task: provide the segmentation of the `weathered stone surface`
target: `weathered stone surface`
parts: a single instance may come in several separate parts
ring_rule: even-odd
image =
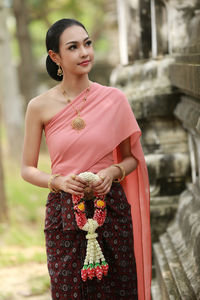
[[[149,173],[151,197],[151,212],[152,240],[157,241],[159,235],[163,233],[174,216],[177,206],[177,198],[173,196],[179,194],[186,188],[185,182],[190,175],[190,168],[188,152],[188,138],[185,130],[181,127],[180,122],[175,119],[173,112],[178,102],[180,101],[179,94],[175,93],[171,87],[171,83],[169,79],[169,66],[175,61],[167,57],[162,60],[152,60],[145,62],[136,62],[134,65],[125,67],[119,66],[112,72],[111,81],[112,85],[119,87],[123,90],[127,97],[137,120],[142,131],[142,144]]]
[[[130,0],[126,1],[122,0],[118,0],[117,3],[118,20],[119,34],[119,43],[120,57],[120,61],[122,65],[126,65],[131,62],[131,63],[137,59],[139,59],[141,45],[140,40],[141,30],[139,16],[139,0]]]
[[[194,13],[195,11],[199,9],[200,5],[199,1],[193,0],[186,0],[182,1],[178,0],[165,0],[167,8],[168,14],[168,32],[169,34],[168,39],[169,47],[169,51],[171,54],[175,52],[177,50],[175,49],[186,47],[190,43],[191,39],[191,37],[194,42],[194,37],[191,33],[191,31],[194,33],[194,30],[191,30],[191,22],[194,18],[195,21],[197,17]]]
[[[200,43],[198,38],[198,41],[194,44],[187,44],[187,46],[183,47],[181,47],[181,45],[177,48],[175,53],[173,53],[173,57],[176,58],[180,56],[180,58],[186,56],[190,57],[188,56],[198,55],[200,52]],[[195,61],[195,63],[199,62],[197,61],[199,60]],[[184,62],[183,59],[182,62]]]
[[[161,60],[137,61],[132,65],[124,67],[119,65],[113,71],[110,78],[111,85],[123,87],[128,97],[135,91],[136,93],[135,97],[140,96],[151,96],[156,94],[160,94],[167,89],[168,92],[172,90],[171,87],[171,83],[169,79],[169,67],[174,61],[174,59],[170,57],[165,57]]]
[[[153,122],[150,122],[150,120],[146,120],[142,122],[139,121],[142,132],[142,137],[143,147],[144,153],[149,155],[156,154],[163,154],[163,153],[167,154],[188,153],[188,146],[187,144],[188,140],[188,136],[185,130],[180,126],[180,122],[174,118],[169,114],[170,117],[162,118],[153,118]]]
[[[136,62],[134,65],[125,67],[119,66],[112,72],[110,81],[112,85],[122,88],[127,97],[135,115],[137,119],[152,119],[153,117],[160,116],[160,117],[172,115],[174,109],[179,100],[179,95],[174,93],[169,78],[169,67],[173,62],[174,60],[166,57],[162,60],[151,60],[145,63],[140,62]]]
[[[200,98],[200,87],[199,83],[200,73],[200,66],[196,64],[189,64],[185,63],[185,64],[178,63],[174,63],[174,64],[170,66],[170,77],[172,84],[180,89],[187,94]]]
[[[200,98],[200,87],[199,83],[200,73],[200,46],[199,39],[200,17],[200,5],[199,1],[193,0],[190,1],[166,0],[168,9],[169,23],[169,40],[170,52],[175,59],[175,63],[170,66],[170,77],[172,84],[177,87],[182,91],[187,94]]]
[[[157,282],[165,282],[160,285],[160,294],[165,294],[170,281],[170,286],[176,287],[181,299],[200,299],[200,255],[199,257],[200,249],[200,203],[199,199],[200,191],[199,186],[191,184],[186,191],[182,193],[180,198],[177,212],[174,221],[170,223],[167,229],[167,233],[160,236],[160,243],[153,245],[156,265]],[[168,299],[166,294],[163,299]],[[166,272],[166,267],[169,270]],[[164,266],[162,265],[164,260]]]
[[[184,96],[183,97],[182,95],[181,100],[177,106],[174,113],[179,120],[181,120],[185,128],[190,131],[197,131],[197,127],[198,121],[200,117],[200,99],[199,101],[196,99],[190,97]]]
[[[158,243],[154,245],[153,257],[155,262],[157,283],[155,290],[155,296],[160,286],[160,299],[182,299],[186,300],[200,299],[200,220],[200,114],[199,106],[200,92],[200,43],[199,39],[200,19],[200,2],[196,0],[164,0],[168,17],[168,44],[168,49],[171,56],[147,61],[136,61],[133,65],[124,67],[118,66],[111,74],[111,84],[123,89],[133,110],[143,134],[141,138],[150,178],[152,241],[158,241],[158,236],[168,229],[166,234],[161,236]],[[159,5],[157,0],[153,1],[157,10],[157,22],[154,17],[154,39],[158,51],[159,47],[161,28],[164,24],[162,16],[158,17]],[[191,179],[194,184],[190,190],[186,189]],[[145,2],[141,1],[141,7]],[[171,221],[175,215],[175,221]],[[159,21],[162,26],[158,27]],[[178,213],[175,212],[178,206]],[[145,1],[147,6],[149,1]]]
[[[185,54],[186,55],[177,54],[179,55],[174,55],[175,61],[180,64],[181,63],[192,64],[196,65],[194,64],[199,65],[200,63],[200,54],[195,53],[193,54],[189,54],[191,55]]]
[[[198,132],[199,134],[200,132],[200,117],[199,117],[196,128]]]
[[[155,263],[157,274],[156,272],[157,277],[157,281],[160,288],[160,294],[162,298],[162,300],[177,300],[181,299],[180,295],[178,291],[174,282],[174,279],[170,270],[168,263],[161,246],[159,243],[155,243],[153,247],[155,255]]]
[[[163,251],[168,263],[170,269],[171,275],[172,273],[173,278],[181,299],[194,300],[195,296],[194,292],[186,275],[183,268],[172,242],[168,233],[164,233],[164,234],[160,236],[160,243],[162,247]]]
[[[189,25],[189,30],[190,44],[192,45],[196,44],[199,40],[200,24],[200,7],[199,3],[196,5],[198,5],[197,9],[194,11],[194,15]],[[196,1],[198,2],[200,1]],[[198,52],[200,52],[199,50]]]
[[[145,156],[145,157],[148,168],[150,178],[150,182],[152,194],[156,192],[160,195],[173,195],[181,193],[185,188],[185,177],[188,176],[189,178],[189,158],[187,154],[183,154],[177,153],[179,154],[151,154]]]
[[[182,15],[182,22],[184,22],[184,28],[187,33],[186,38],[187,36],[186,43],[180,43],[176,48],[173,54],[175,59],[175,63],[170,66],[170,77],[172,84],[182,90],[184,93],[200,98],[200,87],[199,83],[200,73],[200,46],[199,39],[200,17],[200,4],[196,1],[191,1],[190,8],[185,5],[184,12]],[[189,19],[184,14],[191,14],[191,18]],[[176,32],[176,36],[178,39],[178,35]],[[177,10],[178,6],[174,9]],[[178,13],[180,14],[181,9]],[[172,1],[170,1],[170,6]]]
[[[152,300],[163,300],[163,299],[160,292],[160,288],[158,283],[156,279],[155,281],[154,277],[152,280],[151,287]]]
[[[158,241],[159,237],[166,229],[170,222],[174,217],[177,209],[178,201],[178,196],[165,196],[155,197],[151,196],[151,206],[150,210],[151,214],[151,232],[152,242],[154,243]]]
[[[146,161],[148,167],[151,190],[151,195],[175,195],[181,193],[185,188],[186,178],[190,179],[190,163],[188,153],[188,138],[186,132],[180,126],[179,122],[171,117],[169,118],[153,118],[153,122],[148,119],[139,123],[143,133],[142,138],[142,143]]]
[[[141,56],[143,58],[149,58],[151,51],[151,21],[150,4],[150,0],[140,0],[140,4],[139,11],[140,15],[141,31],[141,53],[142,51]]]
[[[135,95],[133,94],[129,96],[128,97],[129,102],[135,115],[135,116],[138,120],[142,119],[146,119],[150,120],[154,117],[165,117],[173,114],[173,112],[176,106],[179,101],[179,95],[172,94],[171,92],[166,90],[166,94],[162,93],[150,96]]]
[[[167,11],[165,3],[162,1],[158,1],[152,0],[151,3],[151,30],[152,50],[152,57],[154,58],[160,55],[167,54],[168,52],[168,36],[167,23],[168,25],[167,16]]]
[[[199,257],[200,249],[200,203],[199,201],[200,189],[191,184],[190,188],[181,195],[178,210],[175,221],[171,225],[167,230],[169,234],[178,255],[186,274],[189,281],[197,297],[193,299],[200,299],[200,255]]]

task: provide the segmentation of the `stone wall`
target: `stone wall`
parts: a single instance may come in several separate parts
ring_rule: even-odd
[[[199,9],[197,1],[193,1],[181,5],[179,1],[169,1],[169,5],[171,5],[174,13],[170,16],[175,18],[174,23],[180,22],[183,26],[186,39],[182,38],[182,43],[174,44],[172,56],[174,60],[169,69],[170,78],[172,84],[180,94],[180,100],[175,109],[174,114],[188,135],[189,154],[191,169],[191,179],[184,191],[180,194],[178,208],[176,215],[174,219],[167,228],[165,233],[159,237],[159,243],[155,243],[153,247],[154,251],[156,270],[156,279],[153,283],[152,289],[153,299],[200,299],[200,220],[200,132],[199,128],[200,112],[200,94],[199,77],[200,71],[199,67],[200,55],[200,46],[198,32],[200,21]],[[174,34],[179,32],[174,30]]]
[[[129,66],[119,66],[112,72],[111,79],[111,84],[123,89],[128,99],[137,120],[142,131],[142,144],[149,173],[151,197],[151,214],[152,236],[153,243],[157,241],[160,234],[163,233],[169,222],[173,217],[177,207],[178,195],[186,188],[186,184],[190,179],[190,165],[188,151],[188,140],[186,131],[183,129],[180,123],[174,115],[174,111],[177,104],[180,100],[180,94],[175,91],[172,87],[169,78],[169,67],[174,63],[174,59],[166,56],[161,60],[138,61]]]
[[[198,46],[193,45],[192,50],[190,46],[181,51],[175,55],[175,61],[170,67],[170,76],[172,84],[178,88],[181,92],[180,101],[173,112],[177,118],[181,122],[182,126],[187,132],[189,148],[189,153],[191,168],[191,179],[183,193],[179,197],[179,203],[177,212],[174,220],[167,228],[166,232],[159,237],[159,243],[154,244],[154,250],[156,269],[156,280],[153,285],[152,289],[155,299],[200,299],[200,206],[200,132],[199,128],[200,110],[200,93],[197,88],[197,84],[199,77],[195,74],[199,67],[199,63],[198,59],[199,53]],[[162,295],[162,298],[157,297]],[[183,50],[185,55],[183,57]]]
[[[156,277],[152,285],[152,298],[157,300],[162,299],[200,299],[200,270],[199,266],[200,240],[200,110],[200,86],[199,82],[200,74],[200,40],[198,35],[200,27],[200,2],[195,0],[166,0],[162,1],[148,0],[141,0],[138,9],[140,16],[139,25],[141,32],[138,42],[140,46],[139,58],[146,58],[138,60],[130,61],[128,66],[119,65],[113,71],[110,78],[111,84],[123,89],[129,101],[143,134],[141,140],[149,173],[151,197],[151,223],[153,247],[153,276],[155,269]],[[143,43],[143,32],[148,25],[152,29],[145,31],[147,44]],[[133,19],[133,24],[137,21]],[[146,45],[143,49],[142,45]]]

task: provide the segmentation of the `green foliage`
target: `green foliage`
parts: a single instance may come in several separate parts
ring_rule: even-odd
[[[0,227],[1,240],[0,257],[0,266],[15,265],[31,261],[40,262],[45,262],[46,258],[44,240],[44,231],[45,206],[48,190],[34,186],[24,181],[21,177],[19,167],[8,159],[5,159],[4,163],[5,173],[5,183],[9,214],[9,220],[7,224],[1,224]],[[41,160],[39,163],[39,168],[44,171],[50,172],[49,159],[47,155],[41,155]],[[33,251],[29,250],[32,247]]]
[[[0,299],[3,300],[12,300],[13,299],[12,295],[13,296],[11,292],[8,293],[6,292],[7,293],[0,291]]]
[[[45,39],[46,33],[50,25],[56,21],[62,18],[73,18],[77,19],[84,24],[94,42],[94,43],[100,39],[105,41],[103,44],[103,42],[97,43],[95,47],[95,51],[101,51],[105,52],[107,50],[107,46],[105,39],[102,35],[103,30],[104,26],[105,16],[105,0],[85,0],[81,1],[77,0],[59,0],[55,1],[45,0],[28,0],[26,3],[30,22],[29,23],[29,29],[31,37],[33,50],[34,55],[36,59],[39,59],[45,55],[46,55],[45,43]],[[13,51],[16,58],[19,56],[19,53],[16,39],[14,37],[13,42]],[[12,27],[12,33],[15,37],[15,33]]]
[[[31,290],[31,295],[40,295],[44,293],[49,290],[50,285],[49,281],[49,277],[46,275],[42,275],[44,276],[35,276],[30,278],[28,284],[29,284],[30,292]]]
[[[17,266],[22,264],[31,262],[40,263],[46,263],[46,256],[45,249],[44,245],[43,248],[39,247],[35,247],[28,245],[30,246],[25,248],[19,246],[5,247],[1,249],[0,250],[0,268],[6,267],[11,266],[9,267]]]

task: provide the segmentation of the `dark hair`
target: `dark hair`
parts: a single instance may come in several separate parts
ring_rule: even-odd
[[[54,23],[48,30],[46,36],[46,47],[47,51],[52,50],[56,53],[59,53],[59,47],[60,37],[64,30],[69,27],[76,25],[82,27],[87,33],[87,31],[83,24],[78,21],[74,19],[61,19]],[[48,55],[46,59],[46,68],[49,75],[54,79],[58,81],[62,81],[63,76],[58,76],[57,73],[58,67],[56,63],[52,61],[52,60],[49,55]]]

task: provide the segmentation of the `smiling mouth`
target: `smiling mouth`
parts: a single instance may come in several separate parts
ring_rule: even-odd
[[[81,65],[86,65],[90,63],[90,60],[85,60],[87,61],[84,61],[78,64]]]

